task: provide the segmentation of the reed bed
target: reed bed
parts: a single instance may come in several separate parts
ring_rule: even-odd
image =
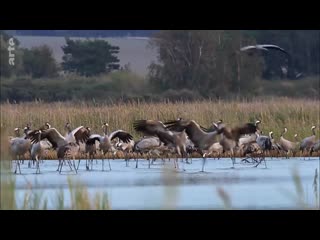
[[[13,129],[17,127],[24,128],[27,123],[31,123],[33,128],[41,127],[47,121],[64,134],[66,133],[65,124],[69,121],[74,129],[81,125],[90,127],[93,133],[102,134],[102,123],[106,121],[109,125],[109,131],[120,129],[128,131],[133,135],[135,140],[139,139],[140,135],[133,128],[132,124],[134,120],[141,119],[155,119],[163,121],[174,119],[180,117],[194,120],[203,126],[207,127],[211,126],[212,122],[216,122],[220,119],[229,126],[235,126],[247,122],[254,122],[259,118],[261,122],[260,128],[266,136],[270,131],[273,131],[275,140],[278,140],[285,126],[289,129],[285,137],[294,142],[294,134],[298,134],[298,141],[311,135],[311,126],[315,125],[317,137],[319,137],[320,122],[319,118],[320,112],[320,103],[319,99],[312,100],[308,99],[271,98],[248,101],[243,100],[235,101],[216,101],[176,102],[149,103],[143,102],[116,103],[107,105],[102,103],[90,102],[64,102],[44,103],[40,101],[15,104],[9,103],[1,103],[1,131],[6,133],[8,136],[14,134]],[[51,159],[50,155],[55,156],[52,152],[47,159]],[[121,154],[115,158],[123,158]]]
[[[75,127],[82,125],[91,127],[96,132],[101,133],[101,126],[103,122],[109,122],[110,130],[119,129],[130,131],[135,137],[139,137],[133,129],[132,122],[137,119],[157,119],[163,121],[180,117],[192,119],[204,126],[209,126],[215,121],[222,119],[227,125],[236,125],[245,122],[254,122],[257,118],[262,121],[261,126],[262,130],[266,133],[272,130],[276,136],[279,136],[284,127],[288,128],[287,138],[292,138],[296,132],[300,137],[309,136],[311,132],[310,127],[315,124],[319,132],[319,128],[320,100],[308,100],[284,98],[270,98],[265,100],[245,101],[209,101],[187,102],[169,103],[171,102],[155,103],[138,102],[124,103],[115,103],[111,105],[104,105],[103,103],[87,102],[74,103],[68,102],[59,102],[51,103],[33,102],[16,104],[6,103],[1,104],[1,130],[6,129],[11,133],[15,127],[24,127],[28,121],[32,123],[33,128],[43,125],[46,121],[50,122],[52,126],[63,132],[65,123],[69,122]]]

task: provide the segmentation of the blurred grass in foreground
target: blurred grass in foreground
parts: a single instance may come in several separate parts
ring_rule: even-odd
[[[35,191],[31,183],[28,183],[28,188],[23,198],[23,203],[19,204],[19,199],[16,198],[15,177],[10,171],[11,160],[7,151],[1,150],[8,147],[8,141],[5,133],[1,132],[1,142],[0,177],[0,210],[48,210],[48,198],[41,192]],[[85,186],[78,182],[74,182],[68,177],[68,185],[71,199],[70,208],[65,205],[66,201],[63,190],[57,191],[54,202],[55,209],[60,210],[107,210],[111,209],[107,194],[98,193],[92,198],[89,194]]]
[[[7,151],[2,151],[2,149],[8,147],[7,135],[1,132],[1,151],[0,172],[1,176],[0,201],[0,209],[5,210],[17,210],[21,209],[26,210],[44,210],[48,209],[48,199],[40,192],[34,191],[33,187],[30,183],[23,199],[23,203],[20,204],[16,198],[15,176],[9,172],[11,160],[10,157],[7,153]],[[71,202],[69,207],[66,206],[66,199],[64,193],[61,188],[55,195],[54,202],[55,209],[60,210],[106,210],[111,209],[110,203],[107,195],[98,193],[92,198],[85,186],[78,182],[73,182],[69,177],[68,182]],[[306,209],[319,210],[319,178],[318,169],[315,169],[315,172],[313,182],[314,202],[312,203],[305,200],[303,187],[301,178],[297,170],[294,170],[292,175],[294,185],[296,190],[296,194],[288,193],[296,203],[296,209]],[[178,185],[173,188],[171,187],[166,188],[164,203],[164,209],[175,209],[178,195],[179,183],[176,172],[172,172],[171,169],[167,169],[164,173],[163,178],[164,184],[169,181],[173,181]],[[217,188],[217,192],[224,204],[225,209],[234,209],[232,206],[232,200],[227,192],[222,188]],[[23,205],[21,207],[17,205]]]
[[[305,191],[303,187],[302,181],[297,169],[295,168],[292,172],[292,176],[293,182],[295,189],[295,193],[293,193],[289,191],[284,190],[284,193],[289,197],[296,203],[296,208],[294,209],[311,210],[320,210],[319,195],[319,180],[318,169],[315,169],[315,173],[314,177],[313,182],[314,201],[307,201],[307,200],[304,195]],[[236,208],[232,207],[231,198],[229,194],[222,188],[217,186],[216,191],[217,193],[224,205],[225,209],[234,210],[236,210]]]

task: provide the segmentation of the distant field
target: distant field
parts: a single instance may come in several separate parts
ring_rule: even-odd
[[[122,67],[125,64],[130,63],[132,70],[136,73],[140,75],[145,76],[148,72],[147,68],[151,62],[157,60],[156,55],[156,51],[147,47],[149,39],[147,38],[98,38],[107,40],[110,44],[115,45],[120,47],[120,51],[118,56]],[[55,37],[33,36],[15,36],[20,42],[20,46],[24,48],[29,48],[46,44],[52,49],[55,58],[58,62],[62,61],[63,52],[61,48],[65,43],[64,37]],[[87,39],[85,38],[70,38],[73,39]]]

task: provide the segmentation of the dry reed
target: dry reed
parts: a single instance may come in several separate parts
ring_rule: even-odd
[[[1,131],[5,131],[9,135],[13,135],[13,129],[16,127],[24,128],[28,122],[32,123],[32,128],[36,128],[41,126],[47,121],[65,135],[66,131],[64,128],[66,122],[70,122],[73,128],[75,128],[81,125],[90,127],[93,133],[103,134],[101,126],[103,122],[108,122],[110,127],[110,131],[121,129],[128,131],[137,139],[141,136],[133,130],[132,124],[134,120],[141,119],[155,119],[164,121],[181,117],[195,120],[200,124],[207,127],[220,119],[230,126],[234,126],[247,122],[253,122],[257,119],[262,120],[261,129],[265,135],[270,131],[274,131],[274,139],[278,140],[285,126],[289,129],[285,137],[294,142],[294,134],[298,134],[299,140],[311,135],[311,126],[315,124],[318,138],[319,136],[320,122],[319,118],[320,108],[320,100],[308,100],[284,98],[270,98],[265,100],[245,101],[200,101],[189,103],[184,102],[172,103],[169,102],[157,103],[133,102],[129,103],[115,103],[111,105],[98,104],[94,102],[80,102],[76,103],[66,102],[45,103],[41,102],[24,103],[18,104],[5,103],[1,104]]]

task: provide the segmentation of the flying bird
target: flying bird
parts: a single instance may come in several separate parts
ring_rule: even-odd
[[[276,45],[268,44],[257,44],[259,45],[254,45],[246,46],[241,48],[240,51],[245,51],[254,49],[267,51],[272,50],[278,50],[288,55],[290,54],[282,48]]]

